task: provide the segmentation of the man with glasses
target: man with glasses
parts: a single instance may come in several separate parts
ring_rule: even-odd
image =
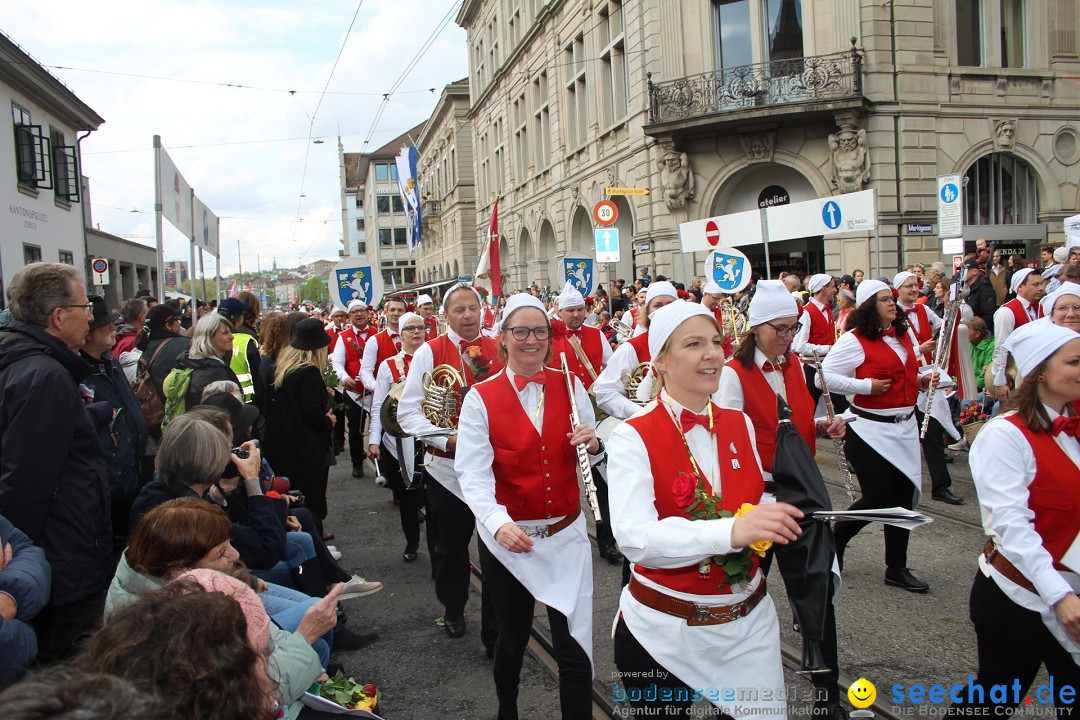
[[[822,394],[816,380],[816,372],[813,362],[813,353],[815,349],[822,361],[834,344],[837,336],[832,303],[838,291],[837,282],[831,275],[820,273],[812,276],[806,285],[812,296],[804,307],[799,326],[792,343],[792,350],[802,359],[804,372],[812,400],[816,406]],[[837,414],[847,409],[848,403],[844,395],[837,393],[829,393]]]
[[[91,369],[77,353],[86,340],[93,310],[78,270],[68,264],[35,262],[16,273],[7,290],[13,322],[0,329],[0,416],[7,420],[0,429],[0,512],[44,551],[52,570],[51,604],[34,619],[41,663],[52,663],[74,655],[77,641],[101,624],[105,593],[113,573],[109,489],[104,460],[80,384]]]

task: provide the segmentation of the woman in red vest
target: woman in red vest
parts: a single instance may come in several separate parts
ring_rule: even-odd
[[[757,700],[737,704],[754,715],[786,713],[777,616],[757,563],[771,542],[787,543],[798,537],[797,508],[763,498],[764,484],[750,419],[740,411],[722,409],[711,402],[723,363],[722,332],[710,311],[700,305],[677,301],[650,314],[649,348],[661,389],[654,408],[621,424],[611,436],[609,499],[614,532],[622,552],[633,563],[631,580],[620,597],[620,616],[615,633],[615,661],[620,674],[613,688],[616,699],[627,702],[627,710],[671,717],[689,717],[694,700],[707,699],[728,715],[737,716],[735,698],[725,696],[720,688],[754,688],[760,691]]]
[[[961,693],[963,704],[986,706],[1002,705],[992,713],[1008,715],[1024,695],[1044,662],[1055,689],[1080,686],[1080,574],[1080,563],[1066,555],[1080,531],[1080,516],[1074,504],[1080,496],[1080,420],[1071,406],[1080,399],[1080,339],[1074,331],[1039,319],[1015,330],[1006,341],[1023,381],[1010,399],[1010,411],[994,418],[980,432],[971,449],[970,462],[988,542],[981,557],[970,596],[970,617],[976,630],[979,666],[974,691]],[[992,698],[991,688],[998,683],[1009,688],[1006,698]],[[1073,698],[1064,699],[1050,691],[1059,710]],[[1012,688],[1017,682],[1022,688],[1017,694]]]
[[[493,670],[501,720],[516,720],[519,677],[537,600],[546,605],[559,672],[561,718],[591,719],[592,593],[591,549],[581,508],[576,446],[581,445],[597,461],[604,450],[594,431],[592,405],[581,383],[573,378],[574,398],[580,415],[578,426],[570,426],[571,400],[563,373],[545,366],[551,358],[551,328],[544,304],[527,292],[510,296],[501,327],[498,350],[506,369],[477,384],[466,396],[461,410],[455,467],[464,498],[475,516],[480,542],[479,553],[485,584],[492,598],[498,630]]]
[[[880,280],[867,280],[860,284],[856,294],[856,307],[847,324],[852,331],[841,336],[823,362],[823,372],[830,391],[855,396],[849,410],[856,419],[846,437],[846,455],[858,478],[862,495],[849,510],[896,507],[913,509],[920,501],[922,467],[918,428],[914,413],[919,387],[928,385],[932,375],[918,376],[919,358],[910,338],[905,313],[899,313],[892,290]],[[910,531],[891,525],[884,526],[886,564],[885,583],[918,593],[928,592],[930,586],[917,578],[907,567],[907,549]],[[846,545],[868,522],[844,521],[836,525],[834,535],[837,557],[842,567]]]

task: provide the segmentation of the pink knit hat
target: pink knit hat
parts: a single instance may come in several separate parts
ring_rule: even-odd
[[[190,579],[194,581],[208,592],[218,592],[230,597],[238,603],[246,619],[249,644],[259,653],[265,652],[269,642],[270,619],[254,591],[241,581],[213,569],[194,569],[181,574],[178,579]]]

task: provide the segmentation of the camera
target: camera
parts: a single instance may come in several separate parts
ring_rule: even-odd
[[[292,503],[292,507],[303,507],[305,502],[305,497],[303,493],[299,490],[289,490],[286,494],[294,498]]]
[[[250,456],[249,449],[242,447],[236,447],[231,449],[231,453],[237,457],[241,459],[246,459]]]

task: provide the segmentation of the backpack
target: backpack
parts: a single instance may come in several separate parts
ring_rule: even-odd
[[[162,385],[165,396],[165,403],[161,426],[162,433],[164,433],[170,421],[186,412],[186,403],[185,398],[190,386],[190,380],[194,368],[175,368],[169,374]]]
[[[137,370],[135,379],[130,383],[148,426],[152,428],[159,426],[162,422],[165,412],[164,404],[154,384],[150,374],[150,366],[160,352],[173,338],[169,338],[160,344],[147,363],[144,358],[140,357],[137,363]]]

